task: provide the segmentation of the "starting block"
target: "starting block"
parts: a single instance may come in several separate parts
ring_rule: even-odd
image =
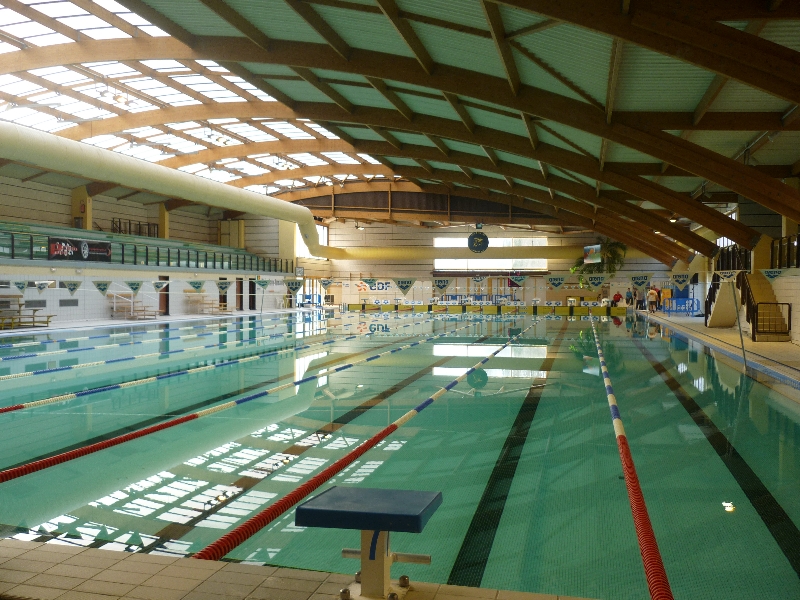
[[[390,532],[420,533],[442,502],[442,492],[362,488],[348,488],[335,486],[296,507],[295,523],[299,526],[361,530],[361,549],[342,549],[343,558],[361,558],[360,590],[356,583],[350,593],[353,598],[385,598],[392,592],[402,596],[408,586],[407,578],[394,590],[390,580],[390,569],[393,562],[430,564],[431,558],[427,555],[396,553],[390,552],[389,539]]]

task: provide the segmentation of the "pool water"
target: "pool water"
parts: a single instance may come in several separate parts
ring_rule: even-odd
[[[326,369],[355,362],[354,366],[237,406],[0,484],[0,535],[183,556],[198,551],[315,475],[523,331],[522,337],[484,365],[485,376],[465,380],[325,485],[443,491],[444,502],[421,534],[391,534],[393,551],[431,554],[432,565],[395,564],[392,572],[425,581],[595,598],[647,598],[647,588],[589,321],[515,316],[384,314],[261,316],[92,331],[90,340],[84,331],[50,334],[48,344],[45,335],[2,339],[0,350],[0,408],[107,386],[104,390],[0,415],[0,470],[23,464],[308,377]],[[800,394],[785,382],[743,375],[737,363],[655,324],[631,316],[597,323],[625,428],[664,563],[676,598],[800,598]],[[291,510],[232,551],[225,559],[340,572],[356,572],[359,562],[341,558],[341,548],[359,546],[359,532],[296,527]],[[443,333],[449,334],[369,362],[364,358]],[[174,375],[125,388],[118,385],[169,373]],[[111,347],[132,340],[145,343]],[[82,366],[120,358],[129,360]]]

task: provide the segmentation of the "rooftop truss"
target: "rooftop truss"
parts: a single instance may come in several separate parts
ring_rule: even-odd
[[[800,80],[796,66],[800,57],[800,9],[797,4],[756,1],[596,0],[589,11],[582,0],[459,0],[457,7],[443,0],[376,0],[369,2],[335,0],[0,0],[0,119],[34,127],[246,189],[299,202],[357,192],[423,192],[493,203],[499,212],[467,219],[465,213],[359,209],[343,201],[326,208],[308,205],[318,216],[440,226],[454,222],[482,222],[566,231],[593,231],[615,237],[665,262],[689,258],[689,250],[711,255],[716,246],[689,230],[698,224],[749,248],[758,234],[720,212],[714,198],[743,196],[800,222],[800,193],[782,180],[800,174]],[[99,181],[95,190],[114,189]]]

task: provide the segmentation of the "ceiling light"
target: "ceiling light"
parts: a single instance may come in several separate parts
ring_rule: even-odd
[[[364,230],[364,227],[357,222],[355,224],[355,228],[358,230]]]
[[[120,94],[119,94],[114,97],[114,101],[120,104],[125,104],[127,103],[127,99],[124,95]]]
[[[673,217],[668,220],[672,223],[675,223],[677,220],[677,218]]]

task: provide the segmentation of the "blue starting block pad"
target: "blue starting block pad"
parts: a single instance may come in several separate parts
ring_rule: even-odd
[[[297,507],[295,521],[297,526],[399,532],[420,533],[442,502],[442,492],[364,488],[351,488],[334,486]]]

